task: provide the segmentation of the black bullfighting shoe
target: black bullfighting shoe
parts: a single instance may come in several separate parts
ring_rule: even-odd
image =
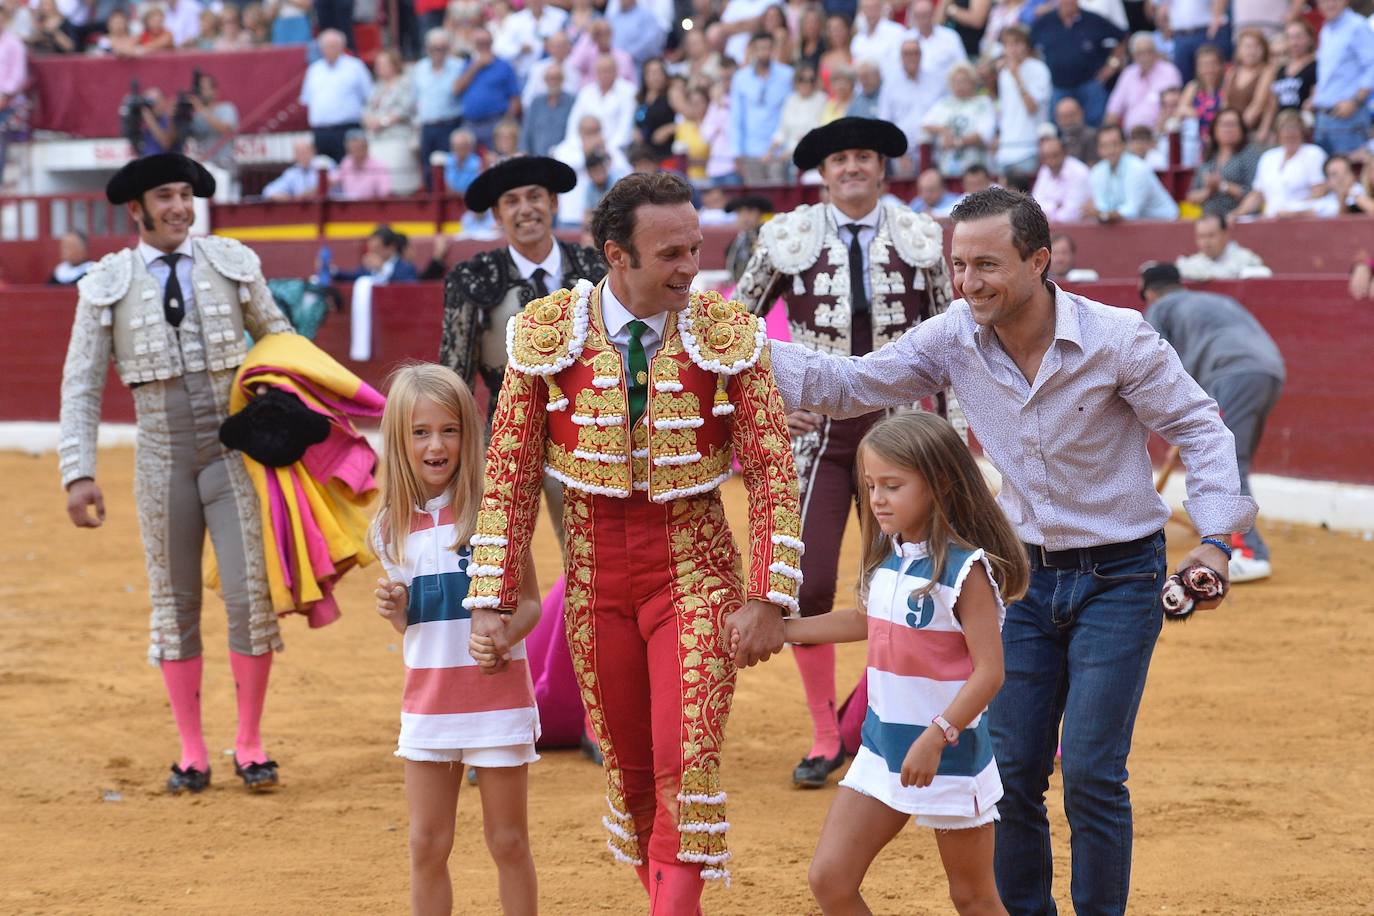
[[[206,789],[210,783],[211,773],[209,766],[203,771],[194,767],[188,767],[184,770],[177,764],[172,764],[171,769],[171,774],[166,783],[166,791],[173,795],[179,795],[186,791],[196,795]]]
[[[804,758],[795,768],[793,774],[793,781],[795,786],[801,788],[820,788],[825,786],[831,774],[842,767],[847,757],[842,747],[832,759],[819,756]]]
[[[245,766],[240,764],[235,757],[235,772],[243,781],[246,788],[252,791],[262,791],[278,786],[278,777],[277,773],[278,765],[275,761],[269,760],[259,763],[250,763]]]

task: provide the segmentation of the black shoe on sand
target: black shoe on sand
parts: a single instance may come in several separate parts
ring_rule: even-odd
[[[845,761],[846,755],[842,747],[832,759],[819,756],[804,758],[795,768],[793,774],[793,781],[795,786],[801,788],[820,788],[826,786],[829,775],[841,768]]]
[[[278,765],[275,761],[269,760],[263,762],[241,765],[235,757],[235,772],[243,781],[246,788],[252,791],[263,791],[277,786],[279,781],[277,773]]]
[[[203,771],[194,767],[188,767],[184,770],[177,764],[172,764],[171,769],[171,774],[166,783],[166,790],[169,794],[178,795],[187,792],[197,795],[209,786],[211,777],[211,772],[209,766]]]

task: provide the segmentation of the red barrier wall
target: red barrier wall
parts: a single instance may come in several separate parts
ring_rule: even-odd
[[[148,55],[129,60],[106,56],[36,56],[29,63],[35,87],[34,127],[94,138],[121,136],[118,112],[121,100],[129,93],[131,80],[138,79],[143,90],[154,86],[171,95],[188,90],[195,70],[217,77],[220,98],[234,103],[239,110],[241,132],[306,130],[304,109],[292,104],[298,96],[307,63],[304,46],[287,46],[246,51],[207,52],[181,51]],[[264,102],[276,99],[271,111],[260,111]],[[285,120],[265,121],[281,112]],[[110,162],[111,169],[124,163]]]
[[[1374,338],[1374,304],[1348,300],[1343,278],[1281,278],[1220,283],[1207,287],[1237,298],[1251,309],[1279,343],[1290,375],[1283,396],[1271,417],[1254,467],[1257,471],[1295,477],[1374,484],[1374,424],[1369,421],[1369,405],[1374,399],[1374,361],[1368,358],[1368,342]],[[0,290],[0,313],[7,323],[0,344],[0,420],[53,420],[58,416],[60,378],[75,292],[40,288]],[[317,342],[363,378],[377,385],[399,360],[436,358],[439,344],[442,288],[436,283],[379,288],[374,299],[373,355],[369,361],[357,364],[347,359],[349,332],[348,314],[332,314],[321,328]],[[1139,307],[1133,283],[1101,283],[1076,286],[1075,292],[1112,304]],[[124,421],[132,419],[131,399],[111,374],[105,397],[105,419]]]

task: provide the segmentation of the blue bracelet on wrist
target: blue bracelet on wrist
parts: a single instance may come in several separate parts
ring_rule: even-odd
[[[1219,538],[1211,537],[1205,537],[1201,539],[1201,543],[1210,545],[1215,547],[1222,551],[1227,556],[1228,562],[1232,557],[1233,550],[1232,545]]]

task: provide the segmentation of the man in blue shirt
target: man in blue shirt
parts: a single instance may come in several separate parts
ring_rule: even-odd
[[[450,192],[465,194],[471,184],[482,171],[482,160],[475,150],[476,145],[474,136],[468,128],[458,128],[452,132],[450,139],[450,151],[445,159],[444,174],[446,187]]]
[[[1374,35],[1364,18],[1348,9],[1347,0],[1317,0],[1317,7],[1326,21],[1321,30],[1317,52],[1317,81],[1312,100],[1316,116],[1314,142],[1331,154],[1347,154],[1359,149],[1369,134],[1371,119],[1367,104],[1374,87]]]
[[[430,158],[433,152],[445,150],[451,134],[461,121],[462,107],[454,88],[463,70],[463,63],[451,55],[451,44],[448,32],[441,28],[433,28],[425,36],[426,59],[415,64],[410,77],[414,85],[418,119],[420,123],[420,162],[426,188],[430,189],[431,181]]]
[[[1107,93],[1104,83],[1121,65],[1125,33],[1103,17],[1080,9],[1078,0],[1059,0],[1056,9],[1039,17],[1031,28],[1031,40],[1050,70],[1053,87],[1051,111],[1063,97],[1074,97],[1083,108],[1086,122],[1095,127],[1101,124],[1105,113]]]
[[[1102,126],[1097,135],[1099,160],[1091,169],[1092,206],[1099,222],[1106,223],[1144,219],[1172,220],[1178,218],[1178,206],[1150,167],[1141,159],[1126,151],[1124,135],[1118,124]]]
[[[635,0],[621,0],[619,10],[606,16],[613,29],[613,47],[629,53],[637,67],[642,67],[645,61],[661,56],[666,40],[666,35],[653,13]]]
[[[768,32],[758,32],[752,36],[749,46],[750,66],[737,71],[731,83],[730,118],[727,135],[737,156],[737,169],[745,184],[763,184],[782,180],[782,173],[771,174],[764,157],[768,152],[780,121],[783,104],[792,90],[793,68],[774,62],[774,39]],[[781,159],[777,162],[785,169],[787,163]]]
[[[492,50],[493,39],[489,31],[480,27],[472,33],[473,53],[454,85],[454,93],[459,96],[463,111],[464,126],[471,130],[481,146],[490,148],[495,125],[509,114],[518,115],[521,86],[518,77],[509,63],[494,56]]]
[[[567,125],[574,102],[574,97],[564,90],[565,76],[562,66],[551,66],[543,70],[540,79],[546,91],[534,96],[523,119],[519,147],[522,152],[535,156],[548,156],[553,147],[563,140],[567,133]]]

